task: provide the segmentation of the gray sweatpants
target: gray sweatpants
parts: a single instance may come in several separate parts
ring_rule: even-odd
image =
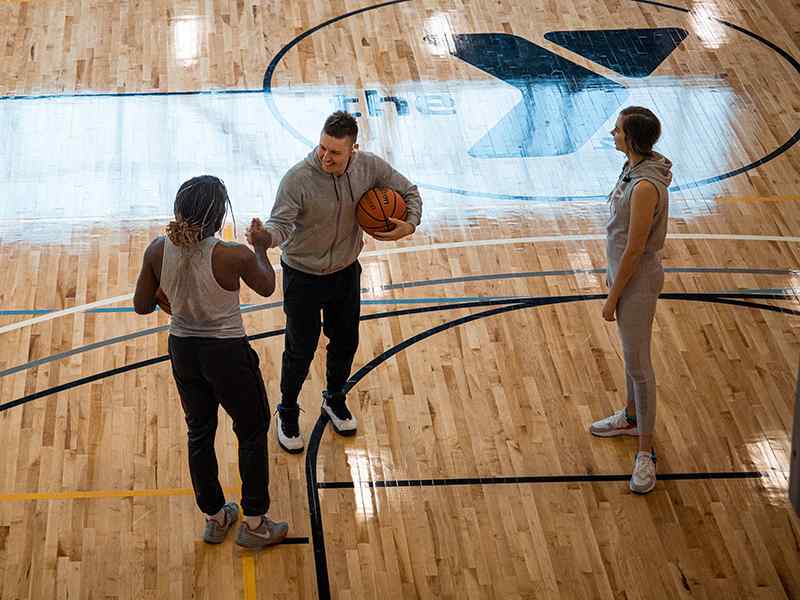
[[[623,350],[628,401],[635,405],[638,429],[641,434],[653,434],[656,415],[656,381],[651,359],[651,348],[652,328],[658,296],[664,285],[664,271],[659,259],[640,263],[636,273],[624,288],[617,307],[617,316],[618,328]]]

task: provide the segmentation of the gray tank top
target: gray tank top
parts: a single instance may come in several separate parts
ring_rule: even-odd
[[[664,246],[667,230],[669,198],[668,188],[672,180],[671,161],[655,152],[652,157],[630,168],[626,165],[609,197],[610,218],[607,223],[607,243],[608,281],[611,286],[619,268],[628,240],[631,214],[631,197],[636,184],[644,180],[650,181],[657,188],[659,197],[642,259],[643,263],[657,261],[660,265],[661,251]]]
[[[160,285],[170,302],[172,311],[170,326],[170,334],[179,337],[237,338],[246,336],[240,310],[239,291],[229,291],[221,287],[214,277],[212,267],[212,255],[214,247],[221,241],[215,237],[209,237],[188,248],[179,247],[173,244],[167,236],[165,241]]]

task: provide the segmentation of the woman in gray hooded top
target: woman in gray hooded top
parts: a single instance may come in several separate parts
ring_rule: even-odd
[[[629,486],[633,492],[644,494],[652,490],[656,483],[655,454],[653,439],[656,411],[656,382],[651,360],[652,327],[657,300],[664,283],[664,274],[661,257],[667,230],[669,197],[668,188],[672,180],[671,161],[652,150],[661,133],[660,121],[650,110],[640,107],[629,107],[622,110],[612,132],[616,149],[626,154],[627,158],[617,183],[609,197],[610,217],[607,226],[607,248],[609,293],[601,314],[606,321],[617,321],[623,351],[627,392],[627,405],[607,418],[594,422],[590,429],[592,434],[603,437],[630,435],[639,437],[639,445]]]

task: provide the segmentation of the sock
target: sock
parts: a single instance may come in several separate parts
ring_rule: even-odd
[[[255,516],[245,516],[244,518],[245,522],[250,529],[253,530],[257,529],[260,525],[262,520],[263,515],[259,515]]]
[[[637,423],[636,415],[629,415],[626,407],[625,412],[626,419],[631,425],[636,425]]]

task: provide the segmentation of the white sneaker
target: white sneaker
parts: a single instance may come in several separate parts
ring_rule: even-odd
[[[629,483],[629,487],[632,492],[640,494],[645,494],[651,491],[656,485],[656,459],[655,452],[639,451],[636,456],[633,472]]]
[[[302,453],[304,449],[304,437],[302,433],[299,429],[299,415],[294,421],[290,418],[282,419],[280,412],[277,412],[276,434],[279,446],[284,450],[289,453],[295,454]]]
[[[624,408],[610,416],[592,423],[590,431],[593,435],[601,437],[611,437],[623,435],[638,436],[639,434],[638,426],[628,421],[625,408]]]
[[[346,405],[344,394],[338,395],[330,395],[326,392],[323,392],[323,399],[322,410],[323,414],[327,415],[331,422],[335,431],[340,435],[347,436],[355,435],[357,428],[357,420],[350,412]]]

